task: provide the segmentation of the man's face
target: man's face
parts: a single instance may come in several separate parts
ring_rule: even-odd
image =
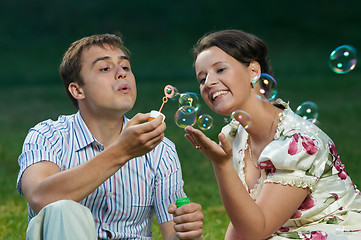
[[[84,93],[84,98],[79,101],[79,106],[81,110],[85,108],[95,114],[102,114],[100,115],[109,114],[114,115],[124,114],[133,107],[136,99],[136,87],[135,78],[132,72],[130,63],[128,57],[120,49],[109,45],[105,45],[102,47],[94,45],[84,50],[82,54],[81,61],[82,67],[80,73],[84,83],[81,87]]]

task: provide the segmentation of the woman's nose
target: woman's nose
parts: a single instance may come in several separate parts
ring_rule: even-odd
[[[205,82],[206,87],[211,87],[211,86],[216,84],[218,80],[216,78],[209,74],[210,75],[207,75]]]

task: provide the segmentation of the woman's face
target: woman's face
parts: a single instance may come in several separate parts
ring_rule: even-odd
[[[230,116],[233,111],[246,108],[245,104],[246,104],[252,92],[251,83],[256,76],[260,74],[260,68],[258,63],[254,61],[247,66],[232,57],[218,47],[213,46],[201,52],[197,57],[195,63],[196,76],[199,83],[201,96],[210,108],[217,113]]]

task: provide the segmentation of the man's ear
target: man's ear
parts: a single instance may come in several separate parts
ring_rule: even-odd
[[[260,77],[261,73],[261,69],[260,64],[256,61],[252,61],[249,66],[248,69],[249,69],[250,77],[251,84],[255,85],[254,84]]]
[[[68,89],[68,90],[73,97],[78,100],[84,99],[85,97],[84,91],[81,86],[77,83],[75,82],[73,82],[69,84]]]

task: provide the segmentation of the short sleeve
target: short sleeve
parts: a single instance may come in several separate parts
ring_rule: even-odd
[[[312,192],[317,181],[324,171],[326,161],[322,161],[325,152],[318,139],[309,135],[301,133],[294,133],[293,135],[287,136],[282,136],[270,143],[263,151],[259,159],[259,166],[268,175],[264,183],[279,183],[285,185],[295,186],[305,188],[309,188]]]
[[[54,144],[51,144],[47,135],[51,134],[53,141],[55,138],[55,143],[57,143],[55,134],[50,133],[50,129],[49,129],[48,134],[44,134],[40,132],[38,126],[30,130],[25,140],[23,145],[22,152],[18,159],[18,163],[20,168],[17,180],[17,189],[20,194],[23,194],[21,187],[21,182],[22,176],[25,170],[30,166],[38,162],[43,161],[49,161],[53,162],[59,166],[57,155],[54,149]]]

